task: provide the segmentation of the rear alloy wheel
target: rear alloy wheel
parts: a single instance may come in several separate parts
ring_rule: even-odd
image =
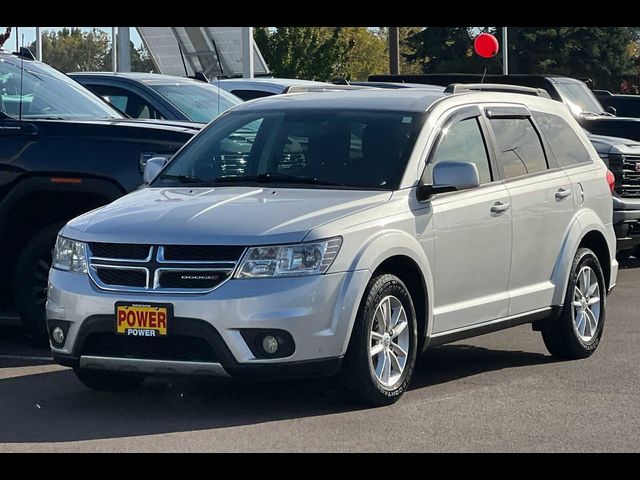
[[[589,357],[598,347],[604,328],[606,300],[606,288],[601,266],[592,250],[585,248],[580,248],[577,252],[573,262],[562,311],[558,318],[550,322],[542,332],[544,343],[550,353],[556,357],[566,359],[577,359]]]
[[[601,295],[597,277],[591,266],[584,266],[578,274],[578,281],[574,288],[574,299],[573,301],[574,319],[573,323],[577,334],[583,342],[588,343],[593,339],[597,329],[600,317]]]
[[[365,293],[356,318],[344,364],[340,375],[345,386],[355,394],[363,404],[374,406],[392,405],[405,392],[410,382],[416,362],[417,348],[417,321],[414,307],[409,291],[399,278],[390,274],[382,274],[372,278]]]

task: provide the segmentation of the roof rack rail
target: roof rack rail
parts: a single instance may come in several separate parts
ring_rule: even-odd
[[[443,93],[457,94],[458,93],[480,91],[494,92],[517,93],[552,99],[547,91],[541,88],[536,88],[507,84],[480,84],[476,83],[470,84],[454,83],[447,86]]]

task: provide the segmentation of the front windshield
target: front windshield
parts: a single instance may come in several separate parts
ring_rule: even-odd
[[[24,71],[21,77],[21,59],[12,58],[0,58],[0,111],[9,117],[27,119],[81,119],[124,118],[121,114],[76,82],[58,71],[44,64],[30,61],[24,61]]]
[[[217,116],[221,113],[242,102],[238,97],[213,85],[205,83],[200,84],[192,83],[183,83],[163,84],[151,83],[147,85],[165,98],[188,117],[193,122],[207,123]]]
[[[585,114],[592,114],[603,115],[605,112],[602,106],[593,93],[587,86],[581,83],[557,83],[556,86],[562,97],[574,114],[578,115]]]
[[[424,114],[412,112],[330,109],[277,111],[231,111],[213,122],[180,152],[151,184],[155,187],[175,186],[188,184],[198,186],[227,185],[252,185],[330,187],[392,190],[398,187],[416,138],[424,121]]]

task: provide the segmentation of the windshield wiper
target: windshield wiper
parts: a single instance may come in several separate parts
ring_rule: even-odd
[[[585,116],[607,116],[609,115],[605,112],[601,113],[597,113],[588,111],[584,111],[580,112],[580,115]],[[613,116],[612,114],[611,116]]]
[[[213,182],[228,183],[250,182],[261,183],[287,183],[310,184],[328,186],[347,186],[342,183],[322,180],[312,177],[301,177],[284,174],[268,172],[254,176],[224,176],[216,178]]]
[[[209,183],[208,181],[197,176],[192,175],[188,175],[182,174],[183,175],[166,174],[162,174],[159,179],[176,179],[179,183],[188,184],[196,183],[199,184],[205,183]]]

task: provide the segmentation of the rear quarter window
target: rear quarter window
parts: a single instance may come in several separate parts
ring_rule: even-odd
[[[542,133],[547,139],[555,157],[561,167],[568,167],[580,164],[591,163],[591,158],[589,153],[570,125],[562,117],[552,114],[537,112],[533,112],[533,116]]]

